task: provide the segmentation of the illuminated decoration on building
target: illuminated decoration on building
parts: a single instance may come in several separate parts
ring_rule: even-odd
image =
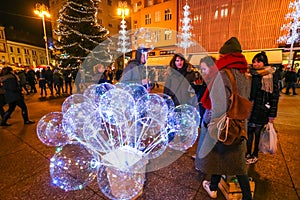
[[[300,14],[300,0],[292,2],[290,2],[289,7],[289,13],[286,15],[285,20],[289,22],[288,23],[283,25],[281,28],[282,31],[285,31],[286,34],[280,37],[277,41],[281,43],[284,42],[291,45],[290,48],[290,54],[288,62],[289,67],[290,66],[290,62],[292,59],[292,52],[294,44],[294,43],[299,41],[299,37],[298,30],[300,27],[300,20],[299,22]]]
[[[192,27],[190,24],[191,20],[189,17],[190,13],[191,14],[189,10],[190,8],[186,0],[186,5],[182,8],[184,8],[183,16],[184,15],[183,19],[181,20],[182,24],[181,31],[183,31],[179,34],[178,38],[179,37],[181,41],[178,44],[178,46],[183,48],[184,50],[184,55],[186,58],[186,52],[187,48],[191,47],[192,46],[196,44],[192,41],[191,40],[192,33],[189,31],[193,28]]]
[[[99,45],[108,45],[108,43],[103,44],[102,42],[107,39],[108,31],[103,27],[97,23],[95,14],[97,11],[97,2],[90,0],[72,0],[66,2],[59,12],[58,24],[57,29],[53,32],[58,36],[58,40],[54,45],[55,49],[67,56],[66,62],[71,61],[69,60],[77,61],[78,59],[82,60],[87,58],[95,61],[95,63],[100,62],[109,62],[110,59],[107,51],[103,49],[101,50],[94,48]],[[94,55],[93,57],[89,57],[89,55]],[[100,56],[96,56],[97,53]]]
[[[68,97],[62,104],[62,112],[50,113],[41,118],[37,126],[37,136],[45,145],[57,147],[57,151],[50,160],[50,174],[54,185],[66,191],[77,190],[81,189],[90,183],[96,178],[100,189],[105,196],[111,199],[131,199],[141,193],[145,180],[146,165],[150,159],[158,159],[168,147],[177,151],[185,151],[193,145],[197,138],[200,119],[199,112],[192,106],[185,104],[174,107],[174,103],[170,97],[164,94],[149,94],[143,85],[118,83],[114,85],[107,83],[90,85],[82,94],[74,94]]]

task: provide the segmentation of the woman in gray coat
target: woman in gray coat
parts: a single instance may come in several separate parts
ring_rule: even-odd
[[[208,83],[209,95],[205,97],[209,99],[202,99],[201,102],[211,102],[211,109],[207,109],[202,124],[200,137],[195,162],[195,167],[205,174],[211,175],[210,181],[204,180],[203,183],[203,187],[207,192],[211,198],[217,198],[217,189],[222,175],[236,175],[242,190],[243,200],[250,200],[252,199],[245,161],[245,157],[246,140],[242,141],[240,144],[226,145],[218,141],[216,132],[209,132],[208,129],[209,123],[220,117],[228,110],[229,104],[229,98],[232,92],[230,81],[226,73],[223,69],[230,69],[235,77],[238,93],[244,97],[249,97],[250,89],[250,81],[246,78],[245,73],[248,67],[245,58],[241,53],[241,46],[237,39],[233,37],[226,42],[220,50],[221,58],[217,61],[216,66],[219,71],[212,80]]]

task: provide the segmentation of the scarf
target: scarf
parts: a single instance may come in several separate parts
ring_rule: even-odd
[[[204,78],[207,84],[207,87],[200,101],[205,109],[211,109],[212,107],[211,100],[209,95],[209,91],[212,87],[214,80],[217,75],[218,71],[225,68],[230,69],[238,69],[242,73],[246,73],[248,68],[247,62],[243,54],[235,52],[235,53],[226,54],[222,57],[216,62],[216,66],[210,66],[211,72],[208,76],[207,74],[207,80]]]
[[[256,69],[252,68],[250,71],[251,74],[254,75],[258,75],[262,76],[262,80],[261,81],[262,85],[261,90],[265,91],[269,93],[272,93],[273,91],[273,73],[276,71],[270,66],[265,66],[264,68],[260,69]]]

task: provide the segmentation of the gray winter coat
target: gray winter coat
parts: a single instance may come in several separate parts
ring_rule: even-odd
[[[229,106],[229,98],[231,94],[232,90],[231,84],[229,79],[225,71],[221,70],[218,74],[216,78],[210,91],[210,95],[213,107],[205,113],[201,129],[201,132],[196,155],[195,166],[202,172],[208,174],[212,174],[239,175],[247,175],[245,160],[245,155],[246,141],[243,141],[241,144],[228,146],[218,142],[216,138],[211,137],[211,135],[208,131],[206,124],[209,124],[210,120],[220,116],[224,114],[227,110]],[[244,97],[249,98],[250,90],[250,80],[247,79],[244,74],[241,74],[237,69],[231,69],[235,77],[236,81],[237,88],[240,95]]]

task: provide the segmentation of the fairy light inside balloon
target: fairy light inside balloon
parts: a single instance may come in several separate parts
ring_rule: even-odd
[[[50,160],[50,173],[52,180],[52,184],[66,191],[80,190],[96,179],[100,189],[104,195],[111,199],[130,199],[142,191],[145,180],[145,174],[146,166],[149,160],[159,158],[167,148],[183,151],[192,146],[197,138],[200,119],[198,112],[194,107],[187,105],[180,105],[176,107],[170,97],[164,94],[149,94],[144,86],[137,84],[119,84],[113,85],[107,83],[91,85],[81,94],[75,94],[68,97],[62,105],[62,112],[47,115],[41,118],[37,126],[37,135],[44,144],[57,147],[54,155]],[[50,122],[59,125],[62,129],[48,128],[45,124]]]

